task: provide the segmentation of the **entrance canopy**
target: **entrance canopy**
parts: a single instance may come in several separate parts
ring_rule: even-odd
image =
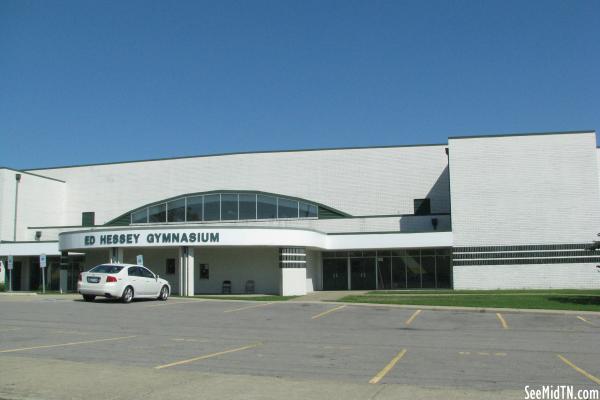
[[[328,234],[314,230],[286,228],[236,227],[208,226],[204,225],[200,227],[156,227],[108,229],[94,229],[60,233],[59,238],[59,251],[120,247],[220,246],[277,246],[281,247],[292,246],[314,248],[326,250],[340,250],[363,249],[452,247],[452,232],[401,233],[397,232]]]

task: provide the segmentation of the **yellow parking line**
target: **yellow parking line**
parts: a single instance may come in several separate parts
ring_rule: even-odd
[[[219,352],[201,356],[175,362],[154,367],[156,369],[162,369],[179,365],[186,364],[210,358],[216,357],[222,355],[240,351],[249,349],[257,347],[263,343],[256,343],[253,344],[237,348],[227,350]]]
[[[592,322],[581,316],[577,316],[578,319],[592,326],[598,326]]]
[[[226,310],[223,312],[227,313],[245,310],[254,308],[261,307],[269,305],[274,304],[274,302],[270,302],[268,303],[260,304],[243,307],[234,309]]]
[[[504,330],[505,329],[509,329],[506,321],[500,313],[496,313],[496,315],[500,322]]]
[[[322,317],[328,314],[342,309],[346,307],[346,305],[342,305],[328,310],[318,314],[311,317],[312,320],[317,319]]]
[[[131,336],[117,337],[113,338],[101,339],[84,341],[64,343],[62,344],[46,345],[23,348],[21,348],[4,350],[0,350],[0,353],[7,353],[23,351],[38,349],[52,348],[57,347],[62,347],[78,345],[85,344],[97,343],[101,342],[121,340],[128,339],[136,337],[136,334]]]
[[[563,356],[559,354],[556,355],[566,364],[587,378],[596,383],[600,385],[600,378],[596,377],[592,375],[586,371],[580,368],[575,365],[570,361]]]
[[[422,311],[422,310],[418,309],[420,310],[415,311],[408,320],[405,321],[405,323],[407,326],[411,324],[414,320]]]
[[[372,378],[369,382],[371,384],[376,384],[387,375],[387,374],[395,365],[405,354],[407,350],[406,349],[402,349],[387,365]]]

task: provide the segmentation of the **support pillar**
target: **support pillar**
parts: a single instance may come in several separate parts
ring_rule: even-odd
[[[114,247],[109,249],[109,263],[123,263],[124,257],[124,248],[123,248]]]
[[[304,295],[307,293],[306,286],[306,252],[305,248],[293,247],[295,248],[279,248],[280,283],[279,294],[283,296],[293,296]]]
[[[192,247],[184,246],[179,248],[179,294],[182,296],[194,296],[194,248]]]
[[[60,260],[59,283],[59,289],[61,293],[66,293],[68,290],[68,270],[70,262],[67,250],[61,252]]]

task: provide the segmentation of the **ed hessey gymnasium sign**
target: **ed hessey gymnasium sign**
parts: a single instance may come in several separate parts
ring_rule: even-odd
[[[219,232],[150,232],[145,234],[137,233],[119,233],[101,234],[103,233],[85,235],[84,240],[85,247],[104,246],[135,245],[146,245],[179,244],[183,245],[209,243],[219,243],[220,239]]]

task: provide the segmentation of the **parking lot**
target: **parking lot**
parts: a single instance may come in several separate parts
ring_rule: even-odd
[[[180,385],[195,381],[199,390],[218,381],[220,386],[214,397],[222,397],[230,383],[231,394],[246,390],[244,398],[270,398],[280,388],[291,399],[294,389],[308,399],[319,393],[325,397],[348,390],[347,398],[396,398],[401,394],[414,398],[426,398],[437,391],[459,398],[507,397],[524,398],[524,387],[538,388],[542,385],[573,385],[577,388],[600,388],[600,316],[592,314],[562,314],[450,311],[435,311],[425,309],[326,303],[224,301],[175,298],[167,302],[139,301],[128,305],[103,299],[89,304],[71,296],[3,296],[0,300],[0,398],[76,398],[85,391],[105,397],[106,385],[116,390],[119,380],[106,382],[106,370],[118,371],[147,389],[161,381],[160,393],[175,394],[180,377],[188,377]],[[42,385],[47,382],[65,381],[53,391]],[[89,380],[81,382],[83,373]]]

